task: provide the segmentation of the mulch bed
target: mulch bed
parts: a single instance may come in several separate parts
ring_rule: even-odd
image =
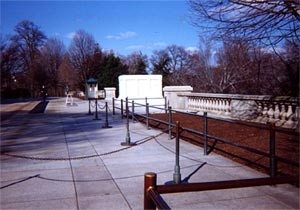
[[[260,128],[239,124],[221,121],[214,119],[208,119],[207,122],[208,134],[223,139],[230,142],[235,143],[267,153],[269,153],[269,145],[270,131],[262,127]],[[275,151],[276,157],[282,158],[289,161],[293,161],[297,165],[284,163],[281,161],[277,161],[277,175],[291,175],[299,177],[299,133],[293,132],[290,134],[276,132],[275,137]],[[223,143],[215,139],[209,139],[208,144],[208,151],[212,151],[222,155],[235,161],[248,166],[262,172],[269,174],[269,170],[270,162],[269,157],[259,154],[254,153],[238,147]],[[174,113],[172,116],[172,122],[180,121],[180,127],[189,128],[198,131],[203,132],[203,118],[200,116],[194,116],[181,113]],[[201,146],[203,146],[203,137],[186,131],[180,133],[181,138],[194,144]],[[168,125],[151,120],[150,121],[150,126],[162,129],[166,129]],[[166,114],[153,114],[151,117],[167,121],[168,117]],[[174,128],[172,132],[176,132]]]

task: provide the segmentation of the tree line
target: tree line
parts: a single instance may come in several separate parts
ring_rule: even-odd
[[[221,40],[219,36],[219,47],[214,47],[211,39],[200,39],[199,50],[191,51],[177,45],[171,45],[159,50],[154,51],[150,57],[139,52],[135,52],[127,56],[116,55],[113,51],[103,51],[92,35],[83,30],[78,30],[74,36],[67,50],[62,41],[56,38],[47,38],[40,28],[32,22],[25,20],[15,26],[15,34],[1,39],[1,97],[39,97],[42,85],[47,87],[49,96],[63,96],[65,87],[68,86],[70,90],[84,91],[85,81],[91,77],[96,78],[100,89],[107,87],[118,87],[118,76],[124,74],[161,74],[163,78],[163,86],[172,85],[190,85],[198,92],[250,94],[298,95],[299,73],[299,42],[286,39],[282,43],[280,49],[259,45],[257,41],[249,40],[243,37],[224,35]]]

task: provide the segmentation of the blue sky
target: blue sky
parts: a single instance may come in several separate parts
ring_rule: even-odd
[[[162,49],[169,45],[174,44],[188,48],[194,48],[198,46],[199,40],[196,30],[189,22],[189,8],[186,1],[168,1],[164,0],[158,1],[101,1],[96,1],[1,1],[1,29],[2,35],[13,34],[15,25],[23,20],[29,20],[35,23],[49,37],[56,37],[62,40],[68,47],[74,34],[77,30],[82,29],[91,34],[102,49],[111,49],[118,54],[123,55],[127,55],[136,51],[140,51],[145,54],[151,55],[153,50]]]

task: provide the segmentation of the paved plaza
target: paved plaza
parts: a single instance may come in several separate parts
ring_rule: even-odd
[[[121,118],[118,110],[114,116],[109,112],[109,124],[112,128],[102,128],[105,122],[103,109],[98,113],[101,120],[94,120],[94,115],[88,115],[88,102],[76,99],[72,106],[66,106],[64,98],[50,99],[45,113],[34,114],[28,113],[39,101],[34,102],[29,106],[22,106],[22,110],[8,117],[1,123],[1,209],[125,209],[143,210],[144,176],[146,172],[156,172],[159,185],[172,181],[175,163],[175,140],[168,140],[168,135],[159,130],[152,128],[149,131],[143,123],[129,121],[131,141],[137,144],[131,147],[121,146],[126,137],[126,120]],[[281,185],[253,187],[232,189],[161,195],[172,209],[299,209],[299,188],[286,184]],[[182,179],[190,183],[197,182],[219,181],[265,177],[266,175],[213,153],[204,157],[202,148],[180,141],[180,162]],[[9,105],[2,106],[2,113],[9,109]],[[99,107],[103,108],[104,105],[102,101]]]

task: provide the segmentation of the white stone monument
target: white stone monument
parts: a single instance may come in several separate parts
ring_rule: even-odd
[[[104,88],[105,94],[105,100],[107,101],[111,101],[113,97],[114,99],[116,96],[115,91],[116,93],[116,88],[114,87],[106,87]]]
[[[122,75],[120,76],[119,77],[119,95],[118,99],[122,99],[125,100],[127,96],[129,100],[133,100],[138,103],[142,103],[147,97],[149,99],[148,102],[151,105],[155,104],[160,104],[160,105],[164,104],[164,100],[162,94],[162,76],[160,75]]]

